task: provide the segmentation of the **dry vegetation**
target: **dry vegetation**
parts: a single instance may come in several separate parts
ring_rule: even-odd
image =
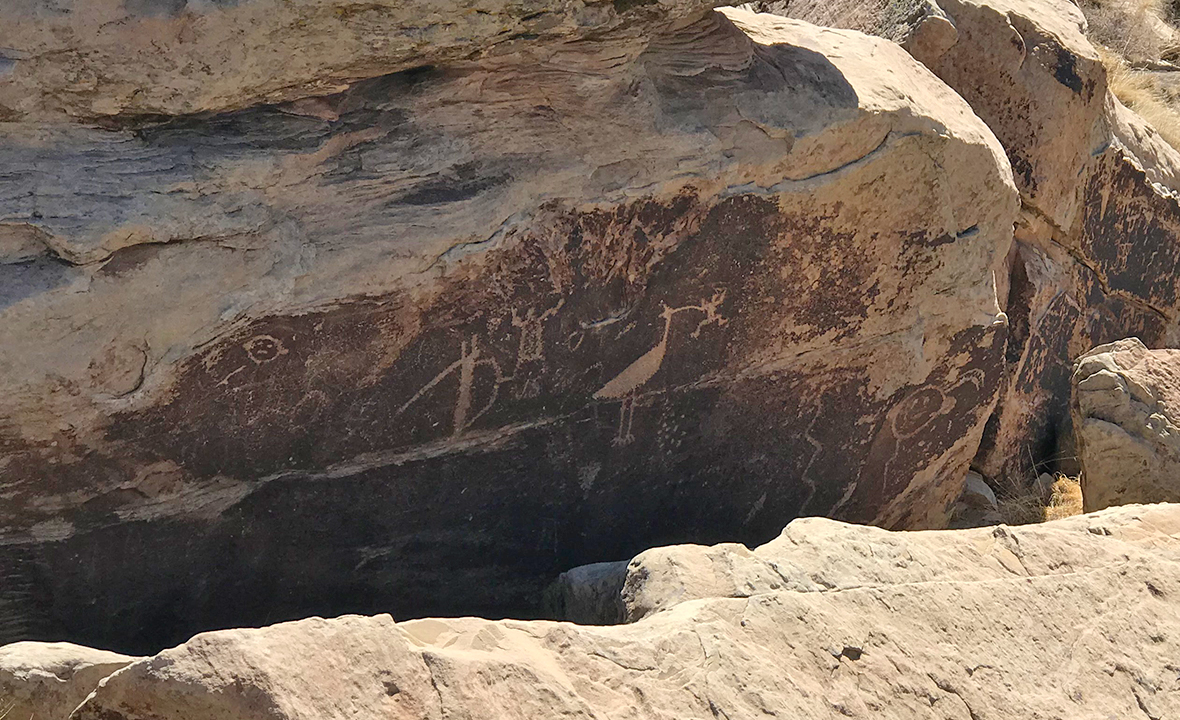
[[[1053,481],[1048,493],[1044,493],[1035,483],[1030,487],[1014,488],[1002,493],[998,500],[998,509],[1005,524],[1018,525],[1049,521],[1082,514],[1082,496],[1080,483],[1078,479],[1059,474]]]
[[[1136,112],[1155,128],[1165,140],[1180,149],[1180,67],[1172,62],[1180,58],[1180,35],[1175,28],[1180,11],[1180,0],[1080,0],[1079,4],[1088,19],[1090,39],[1099,46],[1100,57],[1107,68],[1110,89],[1121,102]]]

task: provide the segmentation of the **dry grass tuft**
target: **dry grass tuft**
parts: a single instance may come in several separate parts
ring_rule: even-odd
[[[1052,487],[1052,492],[1049,502],[1044,508],[1044,520],[1049,521],[1082,514],[1083,510],[1083,502],[1081,486],[1078,478],[1073,478],[1063,475],[1058,475]]]
[[[1111,91],[1123,104],[1134,111],[1159,132],[1160,136],[1174,147],[1180,149],[1180,114],[1162,90],[1153,73],[1132,69],[1124,59],[1104,48],[1100,48],[1100,56],[1107,69],[1108,83]]]
[[[1170,145],[1180,149],[1180,101],[1165,89],[1160,74],[1150,68],[1160,66],[1162,61],[1176,59],[1180,52],[1177,42],[1180,37],[1174,27],[1177,13],[1180,9],[1180,0],[1081,0],[1080,5],[1087,18],[1090,39],[1098,45],[1100,57],[1107,70],[1109,88],[1117,98],[1155,128]]]
[[[1172,8],[1161,0],[1081,0],[1079,4],[1087,20],[1090,38],[1122,57],[1134,62],[1159,60],[1169,49],[1173,42],[1167,35],[1168,21]]]
[[[1049,521],[1082,514],[1082,499],[1080,483],[1078,479],[1059,474],[1054,480],[1048,500],[1035,484],[1027,488],[1012,489],[1004,493],[998,503],[998,509],[1004,523],[1011,525],[1022,525]]]

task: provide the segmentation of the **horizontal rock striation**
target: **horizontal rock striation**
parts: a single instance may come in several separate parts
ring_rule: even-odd
[[[716,3],[702,0],[673,0],[665,2],[542,0],[508,3],[497,0],[54,0],[16,0],[0,6],[0,121],[70,117],[118,122],[130,116],[177,115],[242,109],[256,104],[306,100],[338,93],[354,82],[408,70],[464,60],[509,55],[522,49],[577,41],[610,31],[639,38],[649,33],[654,21],[692,20]]]

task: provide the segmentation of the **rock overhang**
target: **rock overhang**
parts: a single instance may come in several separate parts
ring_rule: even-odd
[[[41,260],[66,266],[64,283],[32,287],[1,316],[14,342],[0,350],[10,372],[4,448],[13,482],[2,561],[18,597],[17,632],[24,636],[62,635],[141,650],[198,630],[326,612],[391,610],[400,614],[539,613],[540,587],[561,569],[682,539],[766,538],[786,516],[813,511],[894,526],[936,525],[952,503],[998,386],[1006,323],[997,308],[992,272],[1007,251],[1018,199],[1000,146],[962,100],[894,45],[865,36],[730,10],[684,19],[636,44],[632,30],[369,80],[340,93],[301,102],[113,127],[17,124],[4,138],[16,184],[42,182],[32,196],[16,193],[5,211],[51,236]],[[83,566],[103,579],[87,586],[67,569]]]

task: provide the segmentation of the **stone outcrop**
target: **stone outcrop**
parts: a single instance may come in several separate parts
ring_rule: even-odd
[[[1073,470],[1068,403],[1072,360],[1096,345],[1135,335],[1154,348],[1180,342],[1180,208],[1175,193],[1180,155],[1107,92],[1105,71],[1083,31],[1086,20],[1070,0],[794,0],[778,11],[815,22],[857,28],[897,40],[966,99],[997,136],[1009,154],[1024,206],[1006,276],[999,279],[1000,295],[1011,325],[1005,386],[975,463],[985,475],[1004,484],[1028,484],[1047,466]]]
[[[999,501],[994,491],[979,473],[972,471],[967,474],[963,491],[953,509],[951,519],[948,528],[959,529],[1000,524],[1003,520],[999,510]]]
[[[536,615],[543,586],[561,570],[675,541],[769,540],[786,518],[815,513],[898,528],[943,525],[1000,388],[1005,330],[992,275],[1008,252],[1019,200],[1001,146],[963,101],[898,47],[877,38],[683,0],[657,4],[538,3],[484,11],[475,2],[439,27],[407,24],[422,3],[94,2],[67,17],[36,0],[0,9],[1,46],[25,48],[4,76],[0,99],[11,117],[0,137],[0,452],[5,488],[0,516],[0,639],[60,638],[147,652],[201,630],[337,613]],[[313,73],[321,55],[339,45],[341,62]],[[230,54],[207,56],[208,48],[232,35]]]
[[[114,673],[71,717],[75,720],[153,720],[160,717],[319,720],[330,718],[550,718],[555,716],[629,718],[869,717],[918,718],[1174,717],[1180,710],[1180,692],[1174,664],[1180,648],[1180,506],[1125,507],[1036,527],[896,534],[821,520],[795,521],[783,537],[807,538],[802,546],[782,546],[773,554],[800,579],[732,595],[734,584],[699,587],[637,623],[601,628],[549,622],[426,619],[396,623],[388,616],[312,619],[260,629],[209,633]]]
[[[1132,557],[1146,562],[1163,547],[1171,547],[1180,528],[1180,508],[1171,506],[1134,506],[1047,523],[1011,527],[1003,525],[962,530],[896,533],[869,526],[851,526],[821,518],[801,518],[790,523],[778,538],[751,551],[741,544],[671,546],[644,551],[629,563],[622,597],[629,622],[684,602],[711,597],[747,597],[773,591],[824,592],[915,583],[978,582],[1084,572],[1095,566],[1116,565]]]
[[[1073,419],[1082,471],[1083,504],[1087,511],[1131,503],[1180,501],[1180,350],[1149,350],[1137,339],[1132,338],[1096,348],[1079,359],[1074,375]]]
[[[135,658],[67,643],[18,642],[0,647],[0,717],[16,720],[64,720],[98,685],[101,680],[139,658]]]

